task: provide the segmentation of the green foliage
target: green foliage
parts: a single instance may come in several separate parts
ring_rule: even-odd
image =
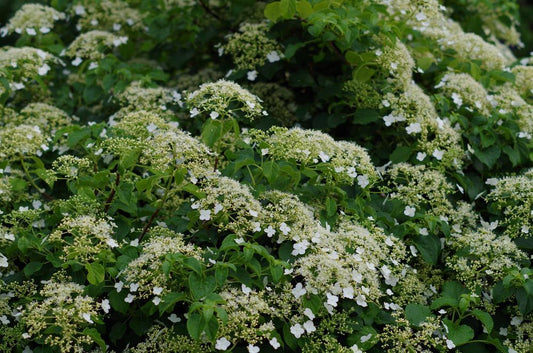
[[[439,2],[283,0],[191,1],[56,0],[30,4],[0,2],[1,16],[8,14],[0,34],[0,352],[34,353],[101,352],[348,352],[533,352],[533,271],[531,267],[533,223],[533,63],[531,57],[519,58],[518,6],[514,1],[459,0]]]

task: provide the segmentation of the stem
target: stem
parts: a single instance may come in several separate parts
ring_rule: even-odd
[[[168,196],[170,190],[170,186],[173,179],[173,175],[171,175],[167,184],[166,189],[160,204],[159,206],[150,218],[143,228],[143,230],[141,234],[138,238],[139,243],[143,239],[154,220],[157,216],[161,210]]]
[[[234,33],[238,31],[237,30],[228,25],[224,19],[223,19],[216,13],[202,0],[197,0],[197,1],[204,10],[210,15],[219,21],[224,24],[224,26],[232,32]]]
[[[118,171],[116,173],[115,187],[112,190],[110,194],[105,203],[104,212],[106,212],[107,213],[109,209],[114,197],[116,193],[116,189],[117,189],[120,182],[120,175]]]
[[[24,171],[27,178],[32,186],[40,193],[46,198],[51,201],[52,200],[54,200],[54,198],[46,193],[44,190],[38,187],[31,176],[29,171],[24,161],[24,159],[22,156],[20,159],[21,165]]]

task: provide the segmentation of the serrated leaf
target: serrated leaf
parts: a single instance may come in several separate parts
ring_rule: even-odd
[[[424,322],[426,318],[432,315],[430,309],[426,306],[419,304],[408,304],[405,309],[405,315],[407,319],[412,325],[416,326],[420,326]]]
[[[88,271],[87,278],[88,282],[95,285],[99,284],[104,281],[105,277],[105,270],[104,266],[98,263],[90,263],[85,265],[86,270]]]
[[[493,320],[490,314],[481,310],[477,309],[476,309],[472,311],[472,313],[476,318],[480,320],[485,327],[488,333],[489,333],[489,335],[493,328],[494,324]]]
[[[447,337],[457,346],[463,345],[469,341],[474,338],[474,330],[470,326],[466,325],[455,325],[449,320],[443,320],[447,326],[448,330]]]
[[[105,352],[107,351],[107,347],[105,342],[102,338],[99,332],[94,328],[85,328],[81,333],[92,338],[94,342],[98,344],[98,345],[104,353]]]
[[[414,243],[421,255],[424,260],[433,265],[436,265],[438,261],[441,248],[440,240],[435,234],[431,234],[426,236],[419,236],[415,238]]]
[[[201,334],[204,330],[206,323],[204,318],[202,314],[196,313],[191,313],[193,314],[189,314],[189,317],[187,321],[187,330],[190,336],[194,339],[199,339]]]
[[[281,16],[280,1],[275,1],[277,2],[273,2],[266,5],[264,12],[265,17],[273,22],[276,22]]]

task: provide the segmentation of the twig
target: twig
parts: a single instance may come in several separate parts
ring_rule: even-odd
[[[226,21],[222,18],[210,8],[209,7],[203,0],[197,0],[197,1],[204,10],[210,15],[219,21],[224,24],[224,26],[232,32],[237,32],[237,30],[229,25]]]
[[[112,190],[105,203],[104,212],[106,212],[107,213],[113,200],[116,193],[116,189],[117,189],[120,182],[120,175],[118,171],[116,173],[115,187]]]

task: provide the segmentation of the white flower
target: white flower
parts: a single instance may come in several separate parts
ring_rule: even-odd
[[[444,151],[439,150],[435,149],[432,154],[434,158],[435,157],[438,160],[442,160],[444,153]]]
[[[273,63],[279,61],[281,59],[277,51],[271,51],[271,52],[267,54],[267,60],[271,63]]]
[[[252,217],[256,217],[258,216],[258,212],[254,210],[249,210],[249,212]]]
[[[264,156],[268,154],[269,153],[269,149],[267,148],[263,148],[265,149],[261,149],[261,155]]]
[[[234,240],[236,244],[241,244],[245,242],[243,238],[242,237],[238,237],[240,238],[237,238]]]
[[[447,339],[446,342],[447,348],[450,349],[451,349],[455,348],[455,344],[451,340]]]
[[[201,220],[205,220],[206,221],[211,219],[211,211],[209,210],[200,210],[200,215],[199,219]]]
[[[414,217],[415,215],[416,210],[415,207],[407,206],[406,206],[404,210],[404,215],[411,217]]]
[[[442,315],[443,315],[447,313],[446,310],[442,309],[441,309],[437,312]]]
[[[124,300],[127,303],[132,303],[135,297],[134,295],[130,293],[130,294],[127,295]]]
[[[94,323],[94,322],[91,318],[91,317],[90,313],[83,313],[82,316],[83,319],[89,323]]]
[[[98,63],[94,62],[91,62],[89,65],[88,70],[92,70],[98,67]]]
[[[408,134],[418,133],[422,131],[420,123],[412,123],[406,127],[406,130]]]
[[[305,332],[304,328],[299,324],[296,324],[290,327],[290,331],[296,338],[300,338]]]
[[[8,261],[7,257],[5,257],[1,252],[0,255],[0,267],[8,267]]]
[[[126,36],[122,36],[114,40],[113,39],[113,44],[116,48],[117,47],[123,44],[127,43],[128,39],[128,37]]]
[[[417,160],[422,161],[426,158],[427,154],[423,152],[418,152],[416,158]]]
[[[343,288],[343,296],[344,298],[353,299],[354,297],[354,289],[351,287],[346,287],[348,288]]]
[[[111,306],[110,308],[110,303],[108,299],[104,299],[103,301],[102,299],[101,306],[102,308],[105,313],[109,313]]]
[[[307,292],[305,288],[303,286],[301,282],[297,283],[294,289],[292,289],[292,293],[295,297],[297,299],[306,294]]]
[[[160,304],[161,300],[161,298],[157,296],[155,297],[154,297],[152,301],[156,306]]]
[[[339,299],[338,296],[334,295],[330,293],[326,293],[327,300],[327,304],[332,306],[335,307],[336,307]]]
[[[247,74],[247,79],[250,81],[255,81],[257,77],[258,73],[256,70],[252,70],[254,71],[248,71]]]
[[[22,353],[33,353],[32,348],[31,350],[29,346],[25,346],[25,347]]]
[[[413,257],[417,257],[418,252],[417,251],[416,247],[412,245],[408,248],[410,248],[410,251]]]
[[[195,117],[196,116],[200,113],[198,109],[196,107],[190,110],[190,114],[191,118]]]
[[[51,69],[49,65],[45,63],[45,64],[38,69],[38,73],[41,77],[42,76],[46,75],[49,71]]]
[[[219,117],[219,113],[215,111],[212,111],[210,114],[210,118],[214,120],[215,119]]]
[[[241,287],[242,291],[245,295],[249,295],[251,292],[251,288],[245,285],[246,284],[241,284]]]
[[[269,238],[273,236],[276,232],[274,228],[270,225],[265,229],[265,232]]]
[[[275,349],[277,350],[280,346],[281,346],[276,337],[273,337],[273,338],[269,340],[270,345]]]
[[[35,29],[33,28],[26,28],[26,33],[31,36],[35,36],[37,33]]]
[[[261,350],[260,349],[258,346],[254,346],[250,344],[249,344],[247,348],[249,353],[257,353]]]
[[[139,286],[139,284],[137,283],[131,283],[130,286],[130,292],[136,292],[138,290]]]
[[[113,30],[115,31],[119,31],[121,28],[121,24],[119,23],[114,23],[113,26]]]
[[[220,337],[216,342],[215,348],[218,350],[226,351],[228,348],[231,344],[232,343],[225,338],[226,337]]]
[[[2,315],[1,317],[0,315],[0,322],[5,325],[7,325],[11,322],[10,321],[7,317],[6,315]]]
[[[319,157],[323,163],[328,162],[330,160],[330,156],[328,156],[325,152],[321,151],[319,153]]]
[[[489,185],[494,186],[498,184],[498,179],[496,178],[488,178],[485,183],[485,184]]]
[[[365,175],[359,175],[358,177],[357,175],[357,180],[358,184],[361,188],[365,188],[369,183],[368,177]]]
[[[452,96],[451,96],[454,103],[459,107],[463,104],[463,102],[462,98],[459,94],[455,93],[452,93]]]
[[[122,281],[115,283],[115,285],[114,286],[117,292],[117,293],[121,291],[123,287],[124,283]]]
[[[157,130],[157,125],[155,125],[152,121],[147,127],[148,132],[152,133]]]
[[[72,60],[71,64],[76,67],[80,65],[81,64],[83,60],[79,57],[77,57],[73,60]]]
[[[368,305],[366,301],[366,299],[364,295],[361,294],[356,297],[356,302],[359,306],[366,307]]]
[[[353,353],[363,353],[363,351],[359,349],[359,348],[355,343],[354,345],[349,348],[351,349]]]
[[[213,210],[214,214],[216,214],[220,212],[222,209],[223,211],[223,206],[221,204],[217,203],[216,203]]]
[[[420,228],[419,230],[419,234],[420,234],[424,236],[430,235],[429,234],[428,229],[424,227],[425,228]]]
[[[316,329],[316,328],[313,322],[314,321],[308,320],[303,325],[303,326],[307,332],[307,333],[311,333],[317,330]]]
[[[415,16],[418,21],[424,21],[426,19],[426,15],[423,13],[421,12],[419,13]]]
[[[176,323],[181,322],[181,318],[179,317],[174,313],[172,313],[169,317],[168,315],[168,320],[172,322],[172,323]]]
[[[306,316],[310,319],[312,320],[316,317],[315,316],[311,309],[310,308],[306,308],[303,313]]]
[[[285,235],[286,235],[290,232],[291,228],[284,222],[281,223],[279,228],[281,232]]]
[[[366,342],[372,338],[372,334],[370,332],[369,334],[365,335],[360,338],[361,343],[362,343]]]
[[[305,241],[295,243],[293,246],[293,251],[290,253],[294,256],[306,254],[305,253],[309,245],[309,243],[307,240],[303,240]]]
[[[522,323],[523,319],[519,317],[516,317],[516,316],[512,318],[510,324],[514,326],[518,326]]]
[[[75,14],[81,16],[85,15],[85,10],[84,6],[80,5],[78,5],[74,7]]]
[[[106,244],[111,248],[114,248],[119,246],[119,245],[116,240],[112,239],[113,238],[109,238],[106,240]]]

